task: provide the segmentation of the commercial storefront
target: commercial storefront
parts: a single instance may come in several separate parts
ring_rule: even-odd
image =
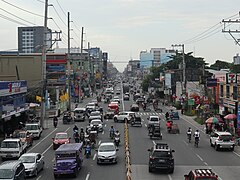
[[[20,81],[0,81],[0,136],[4,136],[5,134],[10,132],[17,128],[18,128],[19,122],[22,121],[22,122],[26,121],[26,111],[29,108],[26,102],[27,85],[27,81],[22,80]]]

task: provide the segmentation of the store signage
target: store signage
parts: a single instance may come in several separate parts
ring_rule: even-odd
[[[237,120],[237,128],[240,128],[240,106],[238,106]]]
[[[217,85],[217,79],[207,79],[207,87],[216,87]]]
[[[232,73],[228,73],[226,74],[227,76],[227,81],[228,85],[230,83],[236,83],[237,81],[237,74]]]

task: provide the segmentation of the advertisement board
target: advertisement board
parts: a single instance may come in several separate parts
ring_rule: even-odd
[[[238,106],[237,120],[237,127],[239,130],[240,126],[240,106]]]

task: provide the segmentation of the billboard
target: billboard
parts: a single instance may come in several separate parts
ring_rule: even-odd
[[[166,73],[165,76],[165,85],[167,89],[171,89],[171,85],[172,87],[171,82],[171,73]]]

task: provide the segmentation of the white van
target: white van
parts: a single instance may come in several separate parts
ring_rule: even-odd
[[[86,108],[75,108],[74,111],[74,121],[85,121],[86,115]]]
[[[19,158],[22,154],[26,152],[27,147],[27,143],[26,142],[22,142],[20,139],[16,138],[10,138],[2,141],[0,149],[0,155],[3,160],[6,159]]]

